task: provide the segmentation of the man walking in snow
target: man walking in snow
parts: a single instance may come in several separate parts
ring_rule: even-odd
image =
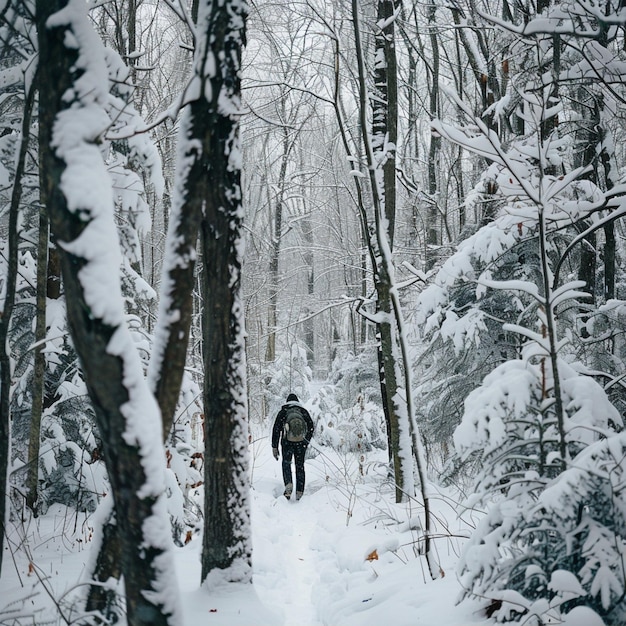
[[[306,450],[314,432],[314,425],[311,417],[307,410],[302,406],[294,393],[290,393],[275,420],[272,433],[272,449],[275,460],[279,460],[279,441],[282,445],[282,469],[285,488],[284,494],[289,500],[293,491],[293,484],[291,464],[293,458],[295,462],[296,486],[296,501],[302,497],[305,484],[305,475],[304,462]]]

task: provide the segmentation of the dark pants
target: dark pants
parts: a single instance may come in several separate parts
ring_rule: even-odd
[[[286,441],[282,441],[282,462],[283,478],[285,486],[289,484],[293,484],[291,464],[293,456],[295,462],[296,488],[296,492],[304,492],[305,478],[304,462],[307,446],[307,442],[299,442],[295,443]]]

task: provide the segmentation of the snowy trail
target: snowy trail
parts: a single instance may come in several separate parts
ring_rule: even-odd
[[[304,496],[299,502],[284,499],[280,462],[273,460],[269,447],[255,450],[252,489],[252,520],[254,587],[260,602],[276,614],[276,619],[263,623],[269,626],[376,626],[391,619],[396,626],[431,626],[434,622],[452,626],[484,625],[484,621],[454,605],[458,590],[453,564],[456,559],[451,544],[441,543],[448,553],[442,566],[453,574],[434,582],[426,579],[423,559],[415,559],[412,543],[416,536],[411,521],[417,513],[378,494],[378,479],[369,480],[347,465],[345,459],[325,451],[306,462],[307,483]],[[445,607],[446,619],[433,618],[434,614],[440,616]],[[372,562],[367,557],[375,550],[377,555]],[[356,492],[352,493],[350,481],[355,481]]]
[[[316,488],[310,481],[301,501],[289,500],[282,496],[282,480],[280,476],[280,463],[264,459],[260,478],[255,481],[252,510],[253,514],[254,576],[256,589],[263,602],[281,612],[285,626],[324,626],[318,618],[313,598],[313,591],[319,580],[319,552],[312,548],[315,533],[318,529],[317,513],[311,495]]]
[[[460,523],[453,508],[443,496],[433,500],[441,525],[437,530],[443,534],[437,545],[443,568],[449,574],[433,582],[425,574],[425,561],[414,553],[420,533],[414,530],[419,509],[395,504],[391,489],[374,471],[378,461],[363,473],[351,466],[349,457],[324,450],[306,462],[307,482],[303,499],[294,503],[282,497],[281,464],[273,459],[266,438],[253,448],[251,501],[253,557],[253,585],[231,583],[219,576],[205,585],[200,582],[201,537],[197,534],[188,544],[175,550],[176,568],[183,615],[180,623],[186,626],[376,626],[390,622],[397,626],[484,626],[488,623],[472,605],[455,605],[460,589],[455,573],[460,545],[458,537],[467,530]],[[88,514],[76,535],[76,513],[56,504],[46,515],[30,522],[29,528],[11,528],[12,538],[28,534],[29,552],[16,552],[13,561],[5,560],[0,581],[0,623],[26,623],[14,619],[16,611],[33,617],[28,623],[59,624],[55,617],[61,604],[42,591],[40,582],[31,572],[33,567],[46,576],[48,587],[56,597],[70,598],[66,589],[75,589],[91,550],[85,548],[84,529],[93,527]]]
[[[285,613],[285,626],[300,626],[304,623],[310,626],[321,626],[321,622],[317,620],[316,610],[312,603],[312,589],[319,577],[316,567],[316,561],[311,549],[311,542],[316,526],[315,515],[305,497],[299,502],[291,502],[280,496],[275,503],[279,507],[281,519],[286,529],[281,547],[284,548],[281,558],[282,571],[285,577],[285,585],[280,595],[283,602],[283,609]]]

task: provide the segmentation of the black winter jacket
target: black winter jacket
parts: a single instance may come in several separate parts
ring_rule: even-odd
[[[304,443],[306,446],[313,436],[314,428],[314,424],[309,412],[298,402],[292,401],[283,405],[276,417],[272,432],[272,448],[278,448],[279,443],[281,438],[284,433],[284,429],[287,407],[295,406],[300,410],[307,424],[307,431]]]

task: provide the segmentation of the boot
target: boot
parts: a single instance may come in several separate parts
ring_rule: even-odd
[[[303,492],[301,491],[297,491],[296,494],[296,501],[300,500],[303,495]]]
[[[285,486],[284,496],[288,499],[290,499],[293,491],[293,485],[294,484],[290,483]]]

